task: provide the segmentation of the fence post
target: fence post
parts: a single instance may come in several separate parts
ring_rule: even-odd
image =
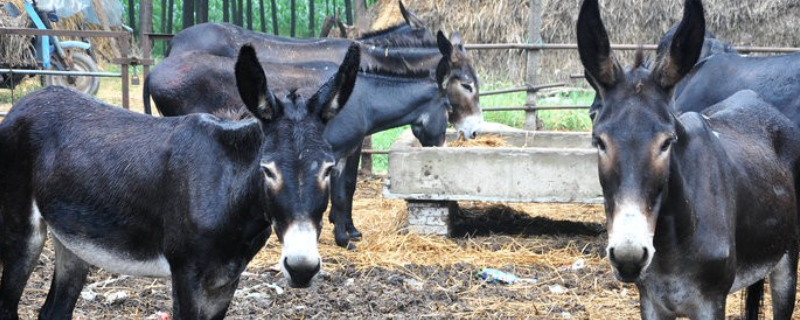
[[[363,175],[369,176],[373,174],[373,159],[371,153],[364,153],[363,150],[372,150],[372,142],[371,135],[365,137],[362,143],[361,164],[360,174]]]
[[[542,8],[542,0],[531,0],[529,10],[528,33],[528,43],[535,44],[542,44],[541,31],[542,20],[541,16]],[[529,88],[535,87],[537,83],[536,75],[539,60],[540,50],[527,50],[526,83]],[[526,114],[524,128],[527,130],[536,130],[541,128],[538,117],[535,110],[525,110]],[[525,107],[529,108],[536,107],[535,90],[528,90]]]

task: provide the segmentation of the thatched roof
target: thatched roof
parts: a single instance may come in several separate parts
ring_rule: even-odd
[[[473,0],[465,1],[431,0],[404,0],[404,4],[434,30],[441,29],[448,34],[455,30],[460,31],[466,43],[477,43],[526,42],[530,0]],[[705,5],[708,29],[720,39],[738,45],[769,46],[800,46],[800,34],[796,30],[800,23],[800,5],[794,0],[750,1],[706,0]],[[679,20],[682,14],[683,0],[655,0],[651,1],[629,0],[601,0],[601,12],[612,43],[655,44],[669,27]],[[575,26],[581,0],[541,0],[543,9],[541,34],[544,43],[575,43]],[[525,53],[519,50],[494,50],[490,51],[470,51],[481,77],[487,80],[503,80],[515,83],[521,83],[525,73]],[[546,51],[541,57],[540,82],[551,82],[563,80],[570,74],[582,71],[575,50]],[[379,0],[377,5],[370,8],[374,17],[383,16],[379,22],[384,25],[392,23],[389,18],[393,16],[399,19],[399,13],[384,13],[398,10],[396,0]],[[623,64],[629,63],[633,60],[626,53]]]

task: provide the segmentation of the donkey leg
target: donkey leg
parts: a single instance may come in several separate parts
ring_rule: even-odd
[[[48,319],[71,319],[74,308],[90,269],[90,265],[70,251],[59,241],[53,237],[53,242],[56,255],[54,276],[44,305],[39,314],[39,319],[43,320]]]
[[[360,161],[361,147],[359,147],[354,154],[348,157],[347,169],[345,177],[345,187],[348,207],[346,211],[344,211],[346,220],[346,230],[351,241],[359,241],[362,237],[362,233],[355,227],[352,216],[352,205],[356,188],[358,176],[358,166]]]
[[[640,315],[643,320],[673,320],[677,317],[673,315],[659,307],[657,303],[652,298],[647,295],[647,290],[638,285],[640,292]]]
[[[0,279],[0,319],[18,319],[18,305],[26,284],[42,251],[46,236],[47,228],[28,190],[27,196],[12,193],[12,195],[2,200],[4,202],[0,206],[0,239],[0,259],[3,263],[2,281]]]
[[[218,274],[205,269],[196,260],[193,264],[191,261],[187,267],[172,267],[173,320],[223,320],[232,299],[239,280],[239,273],[231,277],[220,278]]]
[[[764,289],[764,280],[762,279],[751,285],[747,287],[746,291],[745,300],[744,320],[758,320],[759,316],[759,310],[763,299]]]
[[[712,293],[697,298],[701,300],[696,309],[689,317],[691,320],[724,320],[725,318],[726,299],[727,295],[726,293]]]
[[[332,205],[329,218],[334,225],[334,233],[336,245],[352,250],[356,248],[350,241],[351,237],[348,233],[348,222],[352,226],[352,203],[355,184],[355,180],[357,176],[358,155],[360,154],[360,147],[353,153],[355,154],[339,160],[339,165],[343,164],[340,171],[333,174],[331,178],[331,203]],[[352,179],[353,183],[348,183],[348,179]]]
[[[791,319],[795,305],[795,301],[797,278],[798,254],[798,244],[793,241],[791,247],[778,263],[770,274],[770,286],[772,298],[773,316],[774,320]]]

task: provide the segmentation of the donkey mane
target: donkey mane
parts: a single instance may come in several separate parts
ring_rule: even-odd
[[[391,70],[375,66],[368,67],[363,67],[358,71],[367,74],[390,77],[397,78],[421,79],[425,79],[431,76],[430,70],[426,69],[416,69],[404,68],[400,70]]]
[[[370,31],[363,34],[362,35],[362,36],[358,38],[358,40],[362,40],[366,43],[370,43],[371,38],[370,40],[369,38],[385,35],[390,33],[407,25],[404,23],[398,23],[400,24],[390,26],[380,30]]]
[[[215,116],[221,119],[225,119],[230,120],[237,121],[253,117],[253,116],[246,108],[242,107],[243,108],[226,108],[217,110],[212,113]]]
[[[391,35],[377,39],[356,40],[365,45],[372,45],[382,47],[391,47],[392,49],[399,48],[437,48],[437,44],[436,41],[426,41],[417,37],[402,34],[400,35]]]

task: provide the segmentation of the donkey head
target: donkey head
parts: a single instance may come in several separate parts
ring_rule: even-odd
[[[593,130],[593,143],[598,151],[598,169],[606,205],[608,240],[607,253],[617,278],[626,282],[636,281],[649,265],[654,255],[653,237],[661,205],[666,196],[672,149],[678,148],[683,129],[675,117],[670,104],[675,85],[696,63],[703,45],[705,24],[701,0],[686,0],[683,18],[668,50],[658,56],[651,70],[643,67],[643,58],[640,51],[633,67],[624,72],[613,56],[606,31],[601,19],[597,0],[584,0],[577,23],[578,50],[588,79],[601,97],[603,107],[597,110]]]
[[[446,91],[452,107],[449,117],[456,130],[467,139],[475,138],[483,120],[482,112],[479,103],[479,83],[471,61],[463,46],[461,36],[457,31],[452,34],[452,43],[440,30],[437,34],[437,41],[438,47],[444,58],[437,69],[437,75],[444,75],[443,81],[440,81]]]
[[[307,101],[299,97],[293,92],[282,98],[275,97],[268,88],[265,74],[252,46],[246,45],[241,48],[235,68],[237,86],[242,99],[248,110],[261,122],[265,140],[261,164],[266,182],[271,207],[267,209],[279,239],[283,244],[280,263],[282,271],[292,287],[307,287],[321,268],[321,259],[318,251],[317,242],[321,230],[322,216],[327,207],[329,178],[335,164],[331,148],[323,137],[325,126],[344,106],[353,90],[359,66],[359,50],[356,44],[350,47],[337,73],[329,80]]]

